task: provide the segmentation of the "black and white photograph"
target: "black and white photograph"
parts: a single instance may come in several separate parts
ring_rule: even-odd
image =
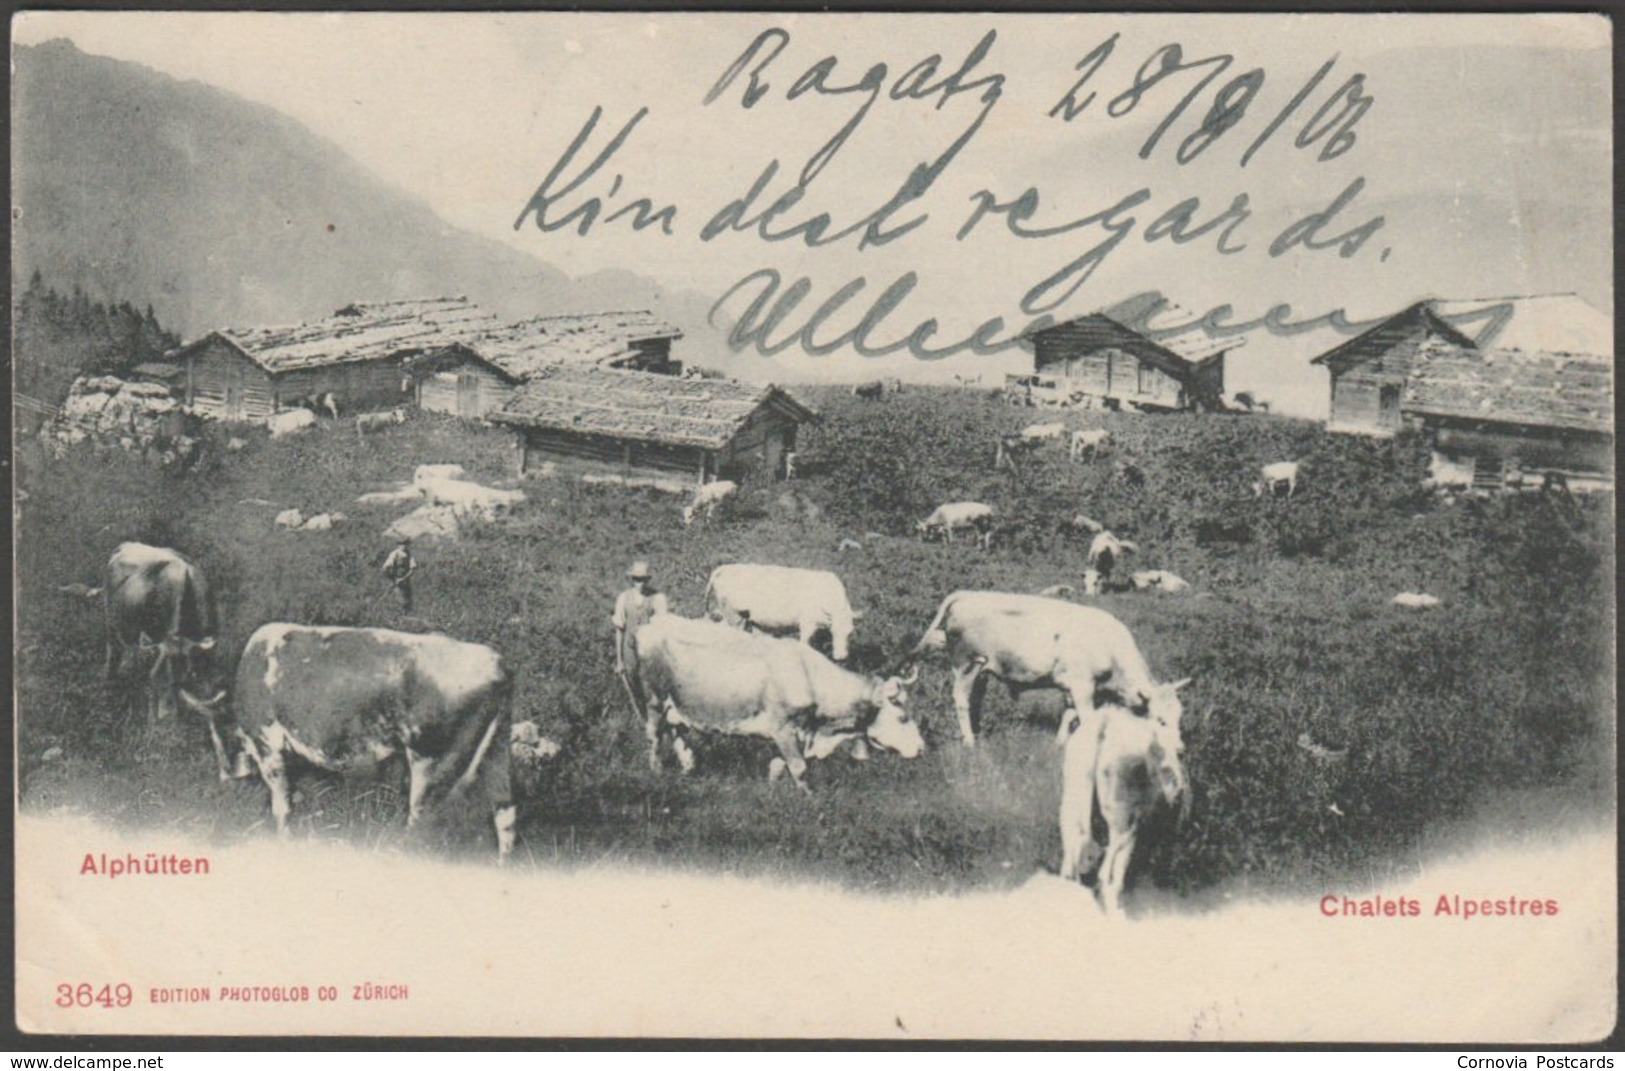
[[[1610,1036],[1618,1015],[1612,20],[1599,14],[28,11],[10,21],[16,1025],[44,1035],[1575,1045]]]

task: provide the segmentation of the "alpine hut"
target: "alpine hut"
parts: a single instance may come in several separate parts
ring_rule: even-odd
[[[1327,368],[1331,380],[1328,430],[1390,436],[1408,422],[1401,413],[1419,351],[1426,346],[1433,353],[1444,353],[1451,347],[1474,347],[1549,353],[1612,354],[1612,320],[1575,294],[1557,294],[1461,300],[1430,300],[1416,303],[1313,359],[1312,364]]]
[[[489,419],[514,428],[520,475],[544,459],[583,473],[667,483],[702,484],[714,479],[779,479],[785,474],[785,455],[795,450],[798,427],[816,418],[813,412],[776,386],[717,379],[685,379],[653,373],[554,363],[538,368]]]
[[[1470,347],[1472,340],[1436,312],[1428,301],[1413,305],[1316,358],[1311,363],[1329,369],[1331,397],[1328,430],[1390,436],[1402,426],[1401,401],[1419,348],[1430,341]]]
[[[344,412],[383,408],[411,400],[412,380],[403,373],[407,357],[444,350],[481,325],[496,321],[462,297],[352,304],[319,321],[287,327],[217,330],[168,354],[169,359],[184,367],[184,399],[191,412],[229,421],[261,421],[308,398],[332,394]]]
[[[1093,398],[1110,408],[1128,407],[1151,411],[1214,410],[1223,409],[1225,352],[1239,344],[1238,340],[1201,338],[1156,340],[1099,312],[1028,332],[1035,355],[1034,371],[1039,379],[1054,380],[1056,394],[1069,399]]]
[[[612,369],[626,369],[673,375],[681,372],[682,364],[671,359],[671,342],[683,336],[679,329],[643,310],[537,317],[512,323],[477,321],[452,346],[409,358],[406,363],[415,387],[417,404],[423,409],[470,417],[484,417],[507,404],[515,387],[546,367],[561,364]]]
[[[1421,429],[1431,449],[1431,483],[1490,490],[1559,484],[1574,490],[1609,489],[1613,481],[1613,420],[1612,359],[1592,355],[1459,346],[1437,338],[1418,347],[1400,406],[1406,422]]]

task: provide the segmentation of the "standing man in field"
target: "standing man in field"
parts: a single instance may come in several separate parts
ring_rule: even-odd
[[[655,590],[647,561],[639,560],[634,562],[627,573],[632,585],[619,594],[616,600],[612,616],[615,633],[615,659],[616,671],[624,680],[628,680],[628,670],[636,668],[636,650],[629,641],[636,631],[656,614],[669,612],[669,605],[665,594]]]
[[[417,564],[411,553],[409,539],[403,536],[383,562],[382,571],[392,588],[401,595],[403,613],[411,613],[413,609],[412,578],[417,568]]]

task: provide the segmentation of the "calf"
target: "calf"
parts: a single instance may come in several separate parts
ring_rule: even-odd
[[[356,419],[356,425],[359,437],[369,433],[381,431],[395,425],[405,424],[406,414],[404,409],[398,407],[387,412],[359,414]]]
[[[266,422],[272,439],[279,439],[306,431],[315,426],[317,422],[316,414],[308,409],[300,408],[277,413],[268,418]]]
[[[1110,705],[1097,712],[1105,718],[1097,748],[1078,726],[1080,719],[1073,713],[1065,746],[1059,822],[1063,848],[1060,875],[1065,880],[1079,880],[1089,857],[1100,851],[1092,836],[1092,802],[1097,798],[1108,833],[1097,876],[1097,891],[1107,915],[1122,917],[1122,898],[1128,869],[1139,833],[1159,804],[1182,802],[1182,816],[1188,812],[1190,798],[1182,757],[1183,746],[1177,720],[1169,724],[1136,715],[1122,706]]]
[[[1281,487],[1285,485],[1288,499],[1294,495],[1300,472],[1300,461],[1287,461],[1268,464],[1261,468],[1261,480],[1253,484],[1254,497],[1263,497],[1266,492],[1273,496],[1278,494]]]
[[[1187,591],[1190,586],[1188,582],[1174,574],[1165,570],[1148,570],[1133,573],[1130,579],[1135,589],[1141,591],[1157,591],[1168,594],[1178,594]]]
[[[1073,461],[1079,460],[1086,450],[1093,458],[1099,451],[1110,439],[1110,432],[1105,429],[1086,429],[1072,432],[1069,457]]]
[[[957,502],[940,505],[928,517],[917,524],[916,528],[922,539],[940,533],[951,545],[955,529],[968,528],[977,532],[985,550],[991,542],[995,513],[993,507],[976,502]]]
[[[877,380],[872,382],[856,385],[852,389],[852,395],[867,400],[878,400],[882,398],[885,392],[885,382]]]
[[[710,519],[719,505],[733,496],[738,492],[738,484],[733,481],[717,480],[703,485],[698,489],[692,502],[683,509],[683,525],[690,526],[698,515],[703,514],[706,519]]]
[[[1132,542],[1119,539],[1113,532],[1103,530],[1097,533],[1092,540],[1088,552],[1088,564],[1084,572],[1085,590],[1088,595],[1099,595],[1103,584],[1110,582],[1118,566],[1122,565],[1125,554],[1137,552],[1137,545]]]

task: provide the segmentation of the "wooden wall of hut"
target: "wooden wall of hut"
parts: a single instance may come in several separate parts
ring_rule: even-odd
[[[200,414],[215,419],[233,421],[262,421],[275,411],[270,377],[237,349],[221,340],[212,339],[186,357],[185,396],[187,404]]]
[[[520,431],[519,470],[521,474],[534,470],[548,460],[570,471],[597,472],[630,478],[675,476],[699,484],[707,464],[706,451],[699,447],[652,443],[576,434],[562,430],[531,428]]]
[[[1182,408],[1186,403],[1184,386],[1180,380],[1120,349],[1109,347],[1085,353],[1067,353],[1060,339],[1038,339],[1035,366],[1039,373],[1064,377],[1062,389],[1168,408]]]
[[[279,374],[273,379],[274,399],[281,409],[297,407],[305,397],[331,392],[336,398],[340,413],[347,416],[357,412],[392,408],[412,401],[412,384],[404,377],[398,361],[385,358],[295,370]]]
[[[454,368],[425,373],[417,378],[417,404],[424,410],[451,414],[467,418],[478,418],[504,405],[511,395],[512,388],[500,375],[474,361]]]

